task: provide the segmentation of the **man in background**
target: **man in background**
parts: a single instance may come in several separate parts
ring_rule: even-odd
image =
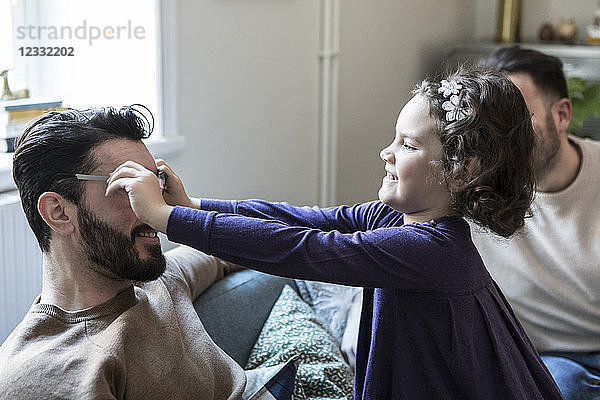
[[[505,294],[566,399],[600,399],[600,142],[567,135],[572,108],[560,59],[536,51],[516,46],[497,50],[484,61],[482,65],[500,70],[520,88],[530,111],[537,138],[534,167],[537,181],[537,191],[532,207],[532,217],[525,220],[525,229],[508,241],[474,229],[473,239],[488,269]]]

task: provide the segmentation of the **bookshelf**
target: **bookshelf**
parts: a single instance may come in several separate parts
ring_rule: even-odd
[[[61,100],[55,100],[29,98],[25,99],[0,101],[0,153],[9,153],[14,152],[14,140],[19,134],[29,123],[45,113],[52,110],[58,110],[63,109]]]

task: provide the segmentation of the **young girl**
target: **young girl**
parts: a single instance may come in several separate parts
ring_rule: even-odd
[[[173,240],[247,267],[276,275],[365,287],[356,358],[355,399],[558,399],[563,398],[502,294],[486,270],[473,243],[465,217],[507,238],[521,227],[532,198],[533,186],[531,167],[534,136],[528,111],[517,87],[499,74],[477,69],[459,71],[441,81],[425,80],[414,91],[414,97],[403,107],[397,120],[395,140],[380,152],[386,170],[376,202],[328,208],[295,207],[285,203],[189,199],[177,175],[162,161],[157,164],[169,177],[165,198],[168,204],[186,205],[173,207],[165,204],[153,173],[132,162],[125,163],[110,176],[107,196],[124,188],[139,219],[166,234]]]

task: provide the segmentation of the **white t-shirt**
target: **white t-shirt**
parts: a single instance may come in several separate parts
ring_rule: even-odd
[[[572,141],[580,146],[582,154],[581,168],[574,182],[562,191],[549,193],[538,192],[532,205],[533,217],[526,219],[525,228],[511,239],[503,239],[472,225],[473,239],[490,273],[503,291],[538,351],[571,351],[575,352],[600,351],[600,142],[573,137]]]

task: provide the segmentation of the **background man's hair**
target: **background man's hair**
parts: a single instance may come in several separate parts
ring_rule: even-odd
[[[481,62],[481,66],[487,68],[492,68],[504,73],[525,73],[529,75],[537,87],[547,95],[560,98],[568,98],[568,92],[566,80],[563,71],[563,65],[561,60],[556,57],[531,49],[525,49],[515,44],[515,46],[501,48],[492,53],[489,57]]]
[[[99,164],[100,160],[94,159],[92,151],[99,145],[112,139],[140,140],[149,136],[154,128],[145,116],[150,113],[143,105],[144,112],[134,106],[128,106],[117,109],[110,107],[89,109],[81,111],[72,109],[64,111],[53,111],[45,114],[25,128],[16,141],[13,162],[13,178],[19,191],[22,205],[29,224],[34,233],[43,252],[49,251],[51,230],[42,218],[37,209],[37,203],[41,194],[47,191],[54,191],[76,204],[80,202],[83,194],[83,183],[74,178],[75,173],[91,173]]]

